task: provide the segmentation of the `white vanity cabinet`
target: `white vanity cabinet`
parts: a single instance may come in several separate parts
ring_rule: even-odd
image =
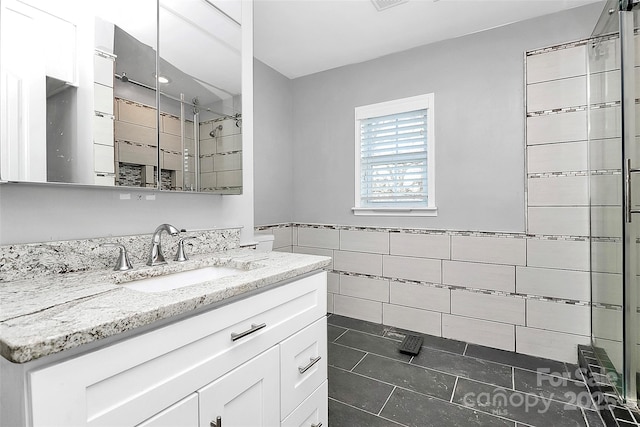
[[[278,371],[273,367],[279,364],[279,350],[277,346],[270,349],[215,381],[211,384],[198,391],[200,410],[200,427],[210,427],[219,425],[226,427],[240,426],[263,427],[278,426],[280,422],[279,399],[280,395]]]
[[[157,414],[148,420],[138,425],[137,427],[174,427],[178,426],[183,427],[198,427],[199,423],[198,412],[198,395],[195,393]]]
[[[310,425],[327,425],[326,272],[317,272],[232,302],[75,357],[27,370],[26,381],[29,385],[26,424],[33,426],[134,426],[155,427],[180,425],[210,427],[220,415],[224,427],[294,425],[286,420],[308,419]]]

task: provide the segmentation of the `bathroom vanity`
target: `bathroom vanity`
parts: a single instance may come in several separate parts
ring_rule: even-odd
[[[59,276],[1,283],[2,297],[15,300],[21,291],[26,299],[34,282],[49,280],[45,292],[51,295],[51,306],[43,309],[26,304],[22,315],[3,314],[0,323],[2,408],[0,412],[0,424],[34,426],[171,426],[327,426],[326,272],[321,270],[329,263],[329,258],[287,253],[260,253],[246,249],[236,249],[209,256],[197,256],[183,264],[171,263],[163,274],[215,265],[233,266],[242,272],[232,276],[161,292],[140,292],[115,283],[158,273],[156,267],[123,273],[99,273],[73,274],[63,281]],[[52,295],[66,292],[76,295],[64,302],[56,302]]]

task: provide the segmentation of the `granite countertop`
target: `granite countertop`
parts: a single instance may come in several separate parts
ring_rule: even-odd
[[[48,275],[0,284],[0,354],[11,362],[24,363],[86,344],[162,320],[179,315],[253,291],[323,268],[330,263],[330,258],[310,255],[275,252],[264,253],[249,249],[235,249],[208,255],[195,255],[183,263],[171,262],[162,266],[136,268],[125,272],[102,271]],[[127,289],[119,284],[139,279],[198,268],[212,265],[224,265],[244,270],[239,274],[167,291],[148,293]]]

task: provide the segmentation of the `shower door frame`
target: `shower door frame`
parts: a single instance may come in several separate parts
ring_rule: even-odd
[[[607,339],[597,336],[596,330],[603,324],[596,322],[594,312],[600,301],[594,295],[595,274],[609,271],[615,274],[620,274],[622,282],[622,300],[616,300],[612,304],[621,306],[621,359],[620,372],[604,359],[599,362],[607,369],[607,375],[622,376],[621,381],[612,379],[619,396],[627,405],[637,407],[638,403],[636,381],[638,350],[638,283],[636,275],[638,253],[637,244],[640,216],[635,216],[632,203],[631,174],[640,172],[632,167],[631,159],[640,159],[636,141],[636,108],[640,108],[636,103],[636,81],[635,76],[636,62],[634,14],[640,9],[640,0],[608,0],[597,24],[591,39],[595,41],[604,36],[614,36],[619,42],[620,102],[621,118],[605,122],[606,127],[613,125],[620,130],[620,152],[614,172],[614,176],[619,174],[620,178],[616,186],[620,185],[618,196],[620,213],[619,238],[615,237],[612,242],[620,247],[610,247],[604,252],[597,251],[594,245],[600,237],[594,230],[595,221],[599,222],[605,218],[595,214],[594,208],[603,202],[596,196],[604,190],[608,191],[614,188],[605,188],[590,178],[589,190],[590,196],[591,285],[592,293],[591,339],[593,347],[598,348],[600,339]],[[596,270],[596,265],[603,265],[607,262],[615,262],[615,269],[610,271],[610,266],[602,270]],[[592,177],[593,155],[590,141],[589,146],[589,176]],[[601,124],[593,121],[589,112],[589,141],[594,126]],[[592,77],[589,71],[589,91],[591,91]],[[590,98],[589,109],[593,106]]]
[[[624,398],[627,403],[637,406],[636,362],[637,352],[636,345],[638,324],[637,319],[637,293],[636,274],[634,270],[635,243],[634,226],[633,221],[640,221],[640,217],[633,218],[632,203],[631,182],[633,150],[636,136],[636,126],[635,119],[636,100],[635,69],[634,12],[630,10],[622,10],[622,4],[619,12],[620,38],[621,98],[622,114],[622,151],[621,155],[622,183],[622,243],[623,303],[623,347],[624,351],[623,364],[623,388]]]

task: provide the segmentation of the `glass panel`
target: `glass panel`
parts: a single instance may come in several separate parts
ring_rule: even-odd
[[[136,11],[130,10],[128,4],[121,3],[113,6],[109,3],[105,3],[104,10],[96,20],[96,48],[104,52],[113,53],[113,70],[115,78],[113,79],[114,139],[115,185],[153,188],[157,187],[156,172],[158,164],[157,148],[158,144],[158,130],[155,93],[156,84],[155,80],[157,41],[157,9],[155,0],[144,0],[135,3]],[[136,19],[140,16],[144,16],[144,20]],[[128,10],[125,15],[121,10]]]
[[[160,0],[159,41],[160,45],[159,76],[161,124],[160,131],[160,147],[162,188],[189,191],[202,191],[226,194],[238,194],[242,193],[241,80],[241,49],[240,2],[205,0]]]
[[[636,379],[640,370],[638,354],[640,349],[638,327],[638,252],[640,215],[635,214],[629,223],[625,200],[630,194],[636,207],[640,198],[640,178],[632,176],[633,191],[629,192],[626,183],[628,160],[638,168],[639,126],[634,123],[640,112],[640,88],[635,83],[640,75],[640,58],[635,54],[640,41],[633,31],[637,26],[630,18],[637,22],[637,10],[619,17],[617,1],[611,0],[606,5],[589,44],[589,158],[592,316],[592,343],[603,366],[607,368],[609,377],[621,396],[631,402],[637,399]]]

